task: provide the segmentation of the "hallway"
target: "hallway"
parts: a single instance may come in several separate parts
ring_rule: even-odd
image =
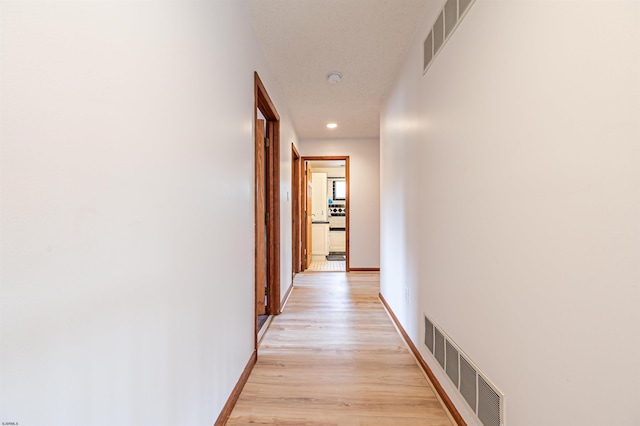
[[[274,319],[259,348],[258,360],[227,423],[231,425],[262,424],[315,425],[451,425],[451,421],[391,322],[377,296],[379,291],[379,273],[319,273],[296,275],[295,287],[283,313]]]

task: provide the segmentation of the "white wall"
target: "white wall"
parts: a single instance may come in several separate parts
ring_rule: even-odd
[[[293,274],[292,231],[292,167],[293,161],[291,145],[299,146],[297,135],[289,117],[283,97],[279,96],[278,86],[272,78],[266,87],[276,107],[280,116],[280,222],[280,286],[281,306],[285,299],[288,290],[293,284]],[[266,70],[263,74],[271,76]]]
[[[631,1],[583,2],[521,2],[484,0],[476,2],[424,77],[421,72],[422,42],[438,10],[432,8],[408,53],[381,115],[382,292],[429,364],[450,391],[449,380],[423,347],[422,313],[426,311],[506,394],[508,425],[638,425],[640,419],[640,253],[640,3]],[[470,423],[474,424],[459,397],[454,399]],[[410,299],[405,302],[405,285]]]
[[[328,178],[335,177],[345,177],[345,173],[346,169],[345,167],[327,167],[329,168],[314,167],[312,172],[321,173],[327,173]]]
[[[211,2],[38,2],[2,1],[2,17],[2,136],[2,257],[0,379],[0,420],[32,425],[212,425],[253,352],[254,312],[253,124],[254,70],[258,70],[283,120],[283,189],[289,185],[290,168],[286,154],[295,136],[250,24],[246,3],[220,0]],[[286,196],[283,192],[282,236],[284,285],[290,281],[291,233]]]
[[[349,156],[350,160],[349,169],[350,176],[349,225],[349,258],[350,268],[378,268],[380,264],[380,221],[379,210],[380,195],[379,186],[380,160],[379,139],[309,139],[301,140],[299,152],[303,156]]]

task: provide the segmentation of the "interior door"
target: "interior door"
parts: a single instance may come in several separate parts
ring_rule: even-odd
[[[306,255],[305,260],[305,269],[308,269],[311,263],[312,255],[311,256],[312,250],[312,170],[307,161],[305,164],[305,177],[306,199],[305,213],[306,225],[306,246],[305,251]]]
[[[263,315],[266,313],[265,300],[265,288],[267,284],[267,261],[266,250],[267,244],[266,221],[266,181],[265,152],[265,120],[257,119],[255,129],[255,222],[255,267],[256,309],[257,315]]]

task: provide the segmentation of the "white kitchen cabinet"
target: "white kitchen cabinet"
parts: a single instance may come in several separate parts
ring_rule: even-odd
[[[319,173],[314,172],[312,175],[312,221],[328,221],[327,181],[327,173]]]
[[[329,222],[325,223],[312,223],[312,260],[321,260],[325,258],[329,253]]]
[[[346,252],[346,231],[329,231],[329,252]]]

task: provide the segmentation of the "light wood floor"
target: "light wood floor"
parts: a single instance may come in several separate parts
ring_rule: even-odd
[[[296,275],[295,286],[283,314],[274,318],[258,350],[258,360],[228,421],[228,425],[267,424],[272,425],[423,425],[436,426],[452,424],[442,406],[378,300],[379,273],[315,273]]]

